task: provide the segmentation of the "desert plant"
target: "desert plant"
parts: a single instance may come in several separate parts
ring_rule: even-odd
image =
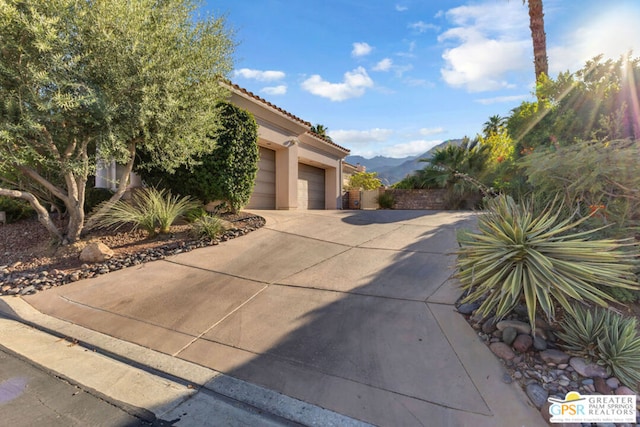
[[[597,308],[592,311],[580,305],[575,307],[573,313],[566,316],[560,324],[562,329],[555,334],[565,343],[562,346],[568,353],[593,360],[597,359],[598,351],[598,337],[602,335],[604,326],[611,322],[610,318],[613,313],[607,309]]]
[[[218,235],[226,230],[225,222],[219,218],[215,216],[209,215],[204,215],[196,219],[192,224],[191,233],[198,238],[206,238],[213,239]]]
[[[396,201],[395,200],[394,194],[391,192],[384,192],[379,195],[377,199],[377,202],[382,209],[393,209],[394,205]]]
[[[571,231],[584,222],[586,218],[573,222],[571,218],[562,220],[555,203],[542,210],[541,214],[535,218],[528,203],[516,203],[510,196],[500,196],[487,202],[488,211],[478,219],[478,233],[467,233],[467,239],[461,242],[457,260],[457,277],[468,294],[464,301],[469,302],[485,298],[479,308],[480,313],[487,315],[495,309],[497,317],[502,317],[523,300],[526,304],[531,325],[535,327],[535,317],[538,304],[548,318],[554,319],[556,302],[569,312],[574,312],[570,300],[590,301],[602,306],[607,306],[607,301],[613,301],[612,297],[599,288],[605,286],[632,289],[639,289],[634,272],[634,256],[622,250],[624,246],[632,245],[626,240],[588,240],[589,236],[598,230],[577,232]]]
[[[98,220],[97,225],[101,227],[113,227],[117,229],[127,223],[133,224],[134,228],[142,228],[152,236],[156,234],[156,228],[161,233],[168,233],[170,227],[176,219],[198,205],[189,197],[183,197],[175,196],[163,189],[147,188],[136,191],[132,197],[131,202],[121,200],[117,202]]]
[[[606,367],[609,373],[615,375],[624,385],[636,390],[640,379],[640,338],[637,332],[637,322],[636,318],[622,316],[614,312],[605,309],[597,308],[593,310],[580,306],[576,306],[573,313],[565,318],[559,326],[563,329],[556,334],[564,343],[563,347],[569,353],[584,357]]]
[[[637,332],[637,319],[618,315],[612,315],[608,324],[604,325],[602,336],[598,338],[598,348],[600,360],[603,363],[609,368],[610,372],[624,384],[634,390],[638,390],[638,384],[640,381],[640,338]]]

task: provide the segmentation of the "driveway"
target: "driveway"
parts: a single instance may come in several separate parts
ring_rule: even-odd
[[[473,213],[425,211],[260,211],[268,222],[264,228],[220,245],[202,249],[29,296],[24,299],[43,313],[195,363],[363,421],[384,426],[418,425],[441,426],[546,425],[516,384],[503,384],[501,366],[452,305],[459,294],[451,277],[453,271],[456,228],[474,226]]]

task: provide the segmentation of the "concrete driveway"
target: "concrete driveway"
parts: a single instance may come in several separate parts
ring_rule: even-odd
[[[382,426],[546,425],[517,385],[502,382],[503,371],[500,364],[452,306],[459,293],[450,277],[453,271],[456,228],[473,226],[473,213],[422,211],[311,211],[303,212],[261,211],[267,222],[264,228],[221,245],[198,250],[26,297],[26,301],[43,313],[198,364],[363,421]]]

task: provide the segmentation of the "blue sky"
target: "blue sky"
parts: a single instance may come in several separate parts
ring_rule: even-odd
[[[379,155],[398,157],[421,154],[441,141],[478,134],[488,117],[495,114],[506,115],[523,100],[531,100],[534,80],[533,58],[527,7],[519,0],[440,1],[436,0],[209,0],[203,7],[215,16],[225,15],[238,43],[235,55],[235,69],[230,77],[237,84],[307,121],[324,125],[335,142],[350,149],[352,153],[369,157]],[[544,5],[550,72],[552,77],[565,70],[575,71],[596,54],[616,58],[630,50],[640,56],[640,0],[545,0]]]

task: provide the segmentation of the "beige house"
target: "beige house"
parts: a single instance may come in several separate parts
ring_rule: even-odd
[[[259,166],[254,192],[246,209],[281,209],[285,210],[322,209],[341,209],[342,165],[343,159],[349,154],[349,150],[310,132],[311,124],[274,105],[252,93],[234,84],[226,84],[231,93],[230,102],[252,113],[259,126],[258,130],[260,155]]]
[[[276,106],[248,91],[232,83],[223,83],[230,91],[230,102],[252,113],[257,121],[258,129],[260,157],[256,182],[252,196],[246,209],[281,209],[286,210],[303,209],[342,209],[341,189],[342,185],[342,160],[349,154],[349,150],[310,132],[311,124]],[[99,163],[96,173],[96,187],[116,189],[120,167],[112,161]],[[139,177],[132,172],[129,187],[136,187],[142,185]]]

